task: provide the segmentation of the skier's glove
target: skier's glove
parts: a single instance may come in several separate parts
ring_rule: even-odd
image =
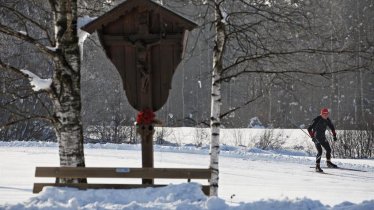
[[[313,138],[316,136],[314,134],[316,133],[314,131],[308,130],[310,137]]]
[[[336,141],[337,141],[337,137],[335,136],[333,136],[333,140]]]

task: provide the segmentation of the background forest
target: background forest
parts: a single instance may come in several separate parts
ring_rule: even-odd
[[[306,126],[318,115],[321,107],[329,107],[332,119],[338,130],[372,130],[374,119],[374,76],[373,72],[374,32],[374,0],[369,0],[321,1],[292,1],[295,7],[303,8],[305,18],[299,20],[308,22],[309,28],[290,26],[279,28],[271,21],[278,21],[277,17],[258,15],[255,11],[262,7],[243,7],[247,1],[224,1],[224,10],[227,20],[230,46],[226,48],[225,60],[226,66],[241,61],[237,59],[244,47],[250,55],[261,55],[261,57],[237,65],[224,75],[222,90],[222,125],[227,128],[242,128],[258,126],[269,128],[294,128]],[[204,1],[190,1],[174,0],[158,2],[197,23],[201,26],[190,33],[187,54],[174,75],[172,87],[168,103],[156,114],[165,127],[189,126],[194,127],[207,127],[209,123],[213,39],[210,18],[206,13]],[[81,74],[82,114],[85,132],[89,134],[94,129],[110,128],[114,132],[123,126],[132,126],[137,115],[134,109],[128,104],[118,72],[106,57],[96,33],[86,39],[82,55]],[[8,70],[2,65],[0,69],[0,140],[54,140],[53,128],[44,119],[51,115],[51,103],[45,93],[32,91],[27,79]],[[38,37],[40,42],[46,42],[45,35],[55,30],[50,22],[51,17],[50,10],[41,0],[21,1],[0,0],[0,28],[10,24],[20,32]],[[52,63],[28,43],[0,33],[0,60],[2,64],[11,64],[22,69],[32,69],[42,78],[52,77]],[[78,16],[100,16],[121,1],[80,0]],[[263,54],[264,48],[279,52],[288,51],[287,55],[274,59],[272,54]],[[303,52],[290,53],[289,45],[303,48]],[[248,27],[248,33],[239,33],[238,27],[244,24]],[[273,1],[252,1],[265,7]],[[240,11],[248,13],[243,19],[232,11]],[[32,17],[34,21],[22,21],[22,14]],[[276,40],[288,41],[283,45]],[[318,52],[313,46],[319,45]]]

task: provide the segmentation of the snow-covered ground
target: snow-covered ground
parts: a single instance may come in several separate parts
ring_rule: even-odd
[[[303,152],[280,151],[264,151],[253,148],[226,146],[222,145],[220,160],[220,177],[219,198],[213,197],[209,198],[203,195],[197,184],[181,184],[183,181],[167,180],[156,180],[156,183],[175,183],[167,187],[156,189],[110,190],[92,190],[82,191],[65,188],[46,188],[39,194],[32,194],[32,186],[34,182],[54,181],[50,179],[34,178],[34,171],[36,166],[58,166],[58,148],[56,143],[20,142],[0,142],[0,209],[171,209],[270,209],[368,209],[374,209],[374,160],[355,160],[345,159],[333,160],[339,165],[346,168],[362,170],[367,172],[331,169],[324,169],[330,175],[315,173],[311,167],[314,163],[314,157],[307,157]],[[111,167],[141,167],[141,154],[139,145],[92,144],[85,144],[86,166]],[[207,168],[209,163],[208,147],[197,148],[189,146],[176,147],[155,146],[155,167],[170,167],[177,168],[188,167]],[[106,180],[110,182],[119,180]]]

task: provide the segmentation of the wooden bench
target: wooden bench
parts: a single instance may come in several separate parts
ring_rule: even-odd
[[[182,168],[114,168],[92,167],[36,167],[35,176],[36,177],[65,178],[130,178],[153,179],[187,179],[189,183],[193,179],[204,179],[209,181],[211,174],[210,169]],[[158,187],[162,187],[167,185],[155,184],[127,184],[81,183],[34,183],[33,193],[39,193],[46,186],[68,187],[72,187],[80,189],[99,189],[103,188],[108,189],[128,189],[135,188]],[[202,185],[202,191],[207,195],[209,195],[209,185]]]

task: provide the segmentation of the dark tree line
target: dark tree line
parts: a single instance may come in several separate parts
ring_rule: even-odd
[[[288,1],[234,1],[220,1],[226,17],[227,31],[227,45],[224,59],[225,63],[222,88],[224,125],[228,127],[247,127],[249,119],[255,116],[259,117],[265,126],[289,128],[294,127],[285,116],[291,115],[298,125],[307,124],[318,113],[321,107],[327,107],[331,109],[333,119],[340,129],[362,129],[373,119],[373,97],[370,93],[373,89],[373,39],[373,29],[370,24],[373,20],[373,1],[362,2],[352,1],[305,1],[295,2],[290,8]],[[212,64],[204,59],[212,55],[209,51],[213,46],[210,17],[203,1],[194,1],[197,7],[202,8],[193,16],[198,17],[203,28],[195,35],[200,38],[192,48],[191,63],[187,60],[184,69],[188,68],[182,76],[188,75],[188,79],[180,79],[176,85],[190,83],[187,90],[181,92],[185,95],[177,99],[181,101],[189,101],[191,104],[181,104],[188,109],[178,114],[179,118],[187,119],[177,124],[193,125],[200,122],[206,122],[210,114],[196,110],[202,100],[210,104],[202,98],[198,99],[194,97],[204,91],[196,84],[197,80],[209,85],[209,74],[200,73],[200,68],[209,69]],[[210,94],[206,90],[203,95]],[[178,91],[183,87],[177,86]]]
[[[235,4],[227,0],[221,2],[225,9],[229,43],[224,60],[226,70],[222,85],[222,124],[227,127],[247,127],[250,118],[257,116],[265,126],[290,128],[295,127],[285,116],[291,116],[297,125],[307,124],[318,112],[322,106],[330,107],[334,121],[340,129],[362,129],[373,119],[373,82],[372,65],[373,27],[373,1],[295,1],[299,7],[288,8],[279,4],[277,9],[281,12],[272,11],[267,4],[273,1],[235,1]],[[166,126],[195,126],[200,123],[208,123],[210,104],[209,96],[211,79],[212,55],[213,41],[212,24],[206,5],[200,5],[205,1],[193,1],[196,5],[183,1],[163,1],[164,5],[199,23],[203,28],[190,34],[190,54],[176,72],[170,98],[164,108],[158,114]],[[127,103],[121,88],[121,82],[113,72],[113,68],[102,53],[97,39],[94,35],[86,41],[85,51],[82,66],[82,114],[84,125],[111,125],[118,121],[125,125],[131,125],[136,114]],[[44,139],[54,139],[53,129],[49,128],[41,132],[49,123],[47,118],[53,114],[52,103],[45,92],[33,93],[28,86],[27,78],[11,71],[1,71],[1,118],[3,139],[28,139],[32,136],[31,132],[39,130]],[[3,0],[1,18],[17,27],[17,31],[24,31],[33,36],[41,43],[46,44],[53,36],[52,14],[49,6],[41,1],[7,1]],[[1,59],[6,63],[20,68],[33,69],[41,78],[51,78],[53,71],[52,62],[33,49],[33,45],[1,33]],[[79,16],[87,15],[98,16],[112,7],[108,4],[104,4],[100,1],[78,1]],[[287,11],[289,17],[304,17],[293,19],[291,23],[281,19],[286,17],[282,10]],[[30,16],[33,21],[23,20],[22,14]],[[319,52],[313,51],[317,43],[319,48]],[[14,135],[15,131],[25,131]],[[298,11],[303,5],[302,12]],[[9,47],[12,42],[16,44]]]

